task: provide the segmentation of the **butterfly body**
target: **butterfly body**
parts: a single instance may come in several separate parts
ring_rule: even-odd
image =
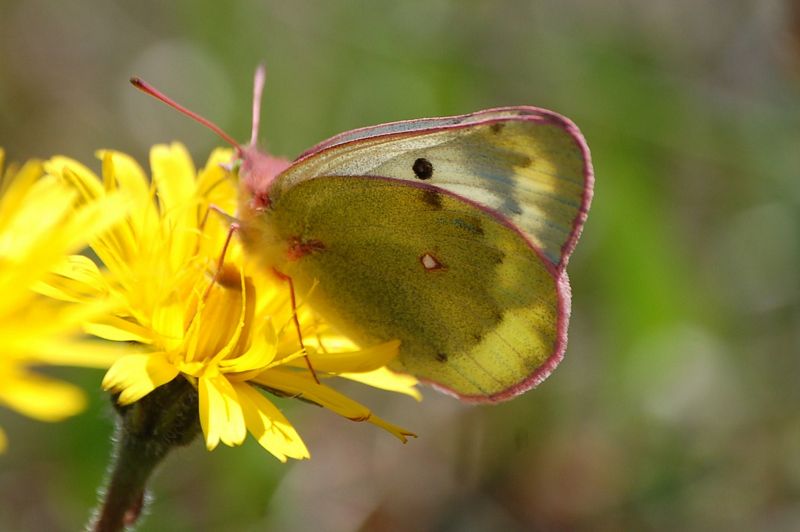
[[[571,297],[565,267],[586,216],[592,193],[592,172],[587,148],[575,125],[556,114],[529,106],[484,110],[468,115],[385,124],[344,133],[319,144],[289,164],[249,148],[244,150],[239,174],[242,190],[239,214],[241,236],[246,248],[267,266],[292,279],[300,295],[308,295],[307,303],[343,332],[365,345],[399,338],[402,347],[392,369],[408,372],[468,401],[496,401],[509,398],[541,382],[563,357]]]

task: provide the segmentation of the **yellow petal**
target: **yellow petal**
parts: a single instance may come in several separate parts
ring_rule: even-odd
[[[139,164],[129,155],[114,150],[97,150],[96,155],[103,163],[103,181],[107,183],[106,188],[122,190],[127,196],[131,198],[136,206],[143,206],[149,204],[152,200],[152,193],[148,178]]]
[[[179,143],[173,143],[169,145],[157,145],[152,148],[150,154],[150,162],[153,181],[157,188],[159,200],[162,207],[162,212],[167,213],[181,207],[186,204],[188,198],[193,198],[195,189],[195,168],[191,158],[185,147]]]
[[[263,447],[281,461],[286,462],[287,458],[302,459],[310,458],[310,454],[299,435],[294,428],[273,403],[272,403],[261,393],[245,383],[234,384],[237,391],[247,427],[259,443]]]
[[[375,415],[366,407],[335,390],[324,385],[316,383],[306,372],[302,373],[295,371],[277,368],[268,370],[260,374],[252,380],[270,389],[277,390],[286,394],[313,402],[353,421],[367,421],[387,430],[406,443],[406,436],[415,436],[411,432],[386,422]]]
[[[65,225],[69,243],[68,250],[73,252],[84,246],[86,241],[90,241],[97,235],[106,231],[122,220],[128,213],[131,207],[130,200],[120,193],[106,195],[101,201],[97,201],[81,206],[78,210],[73,212]]]
[[[335,373],[349,372],[354,373],[374,371],[386,365],[397,355],[400,344],[399,340],[394,340],[360,350],[343,352],[310,352],[309,357],[314,369],[322,372]]]
[[[61,156],[55,156],[44,163],[44,168],[47,173],[54,176],[63,176],[64,179],[79,192],[84,201],[88,201],[96,199],[105,195],[104,190],[98,177],[88,168],[75,160]]]
[[[127,257],[136,256],[130,253],[146,244],[140,240],[146,236],[157,234],[158,230],[159,215],[153,201],[155,194],[154,188],[138,163],[131,157],[123,153],[110,150],[99,150],[96,155],[102,160],[102,171],[105,188],[109,191],[118,190],[131,200],[133,206],[130,217],[113,231],[114,240],[105,242],[106,247],[113,247],[120,254]]]
[[[11,208],[15,208],[22,205],[22,199],[28,192],[31,187],[44,173],[42,162],[34,160],[28,161],[18,170],[9,167],[4,174],[3,169],[2,160],[0,160],[0,175],[1,179],[0,188],[2,202]],[[3,210],[0,209],[0,226],[4,219],[3,215]]]
[[[410,437],[417,438],[416,434],[400,426],[390,423],[379,417],[373,414],[367,421],[389,432],[402,441],[403,443],[407,443],[407,438]]]
[[[215,205],[225,212],[232,213],[236,211],[237,205],[237,185],[227,170],[223,169],[222,165],[231,162],[233,155],[233,150],[226,148],[217,148],[211,153],[205,166],[199,173],[197,177],[197,193],[206,203]]]
[[[178,300],[174,297],[170,297],[157,306],[154,311],[152,327],[154,332],[160,335],[166,349],[172,349],[179,345],[183,339],[184,335],[184,313],[183,302]]]
[[[195,191],[195,168],[190,156],[184,146],[178,142],[168,146],[164,145],[153,146],[150,153],[150,159],[153,181],[156,186],[163,221],[170,230],[170,260],[174,267],[180,267],[193,252],[197,244],[198,236],[197,230],[198,218]]]
[[[338,376],[352,380],[377,388],[389,391],[406,394],[414,398],[418,401],[422,400],[421,392],[416,388],[418,382],[417,379],[409,375],[396,373],[384,367],[371,372],[357,373],[342,373]]]
[[[212,377],[200,377],[199,382],[199,407],[201,424],[205,437],[207,450],[213,450],[220,441],[230,446],[238,446],[244,441],[247,431],[242,410],[236,390],[224,376],[218,375]]]
[[[19,192],[19,198],[2,198],[3,213],[2,228],[0,232],[0,253],[5,257],[21,258],[28,255],[32,249],[36,251],[50,251],[50,246],[46,249],[38,249],[37,245],[44,241],[60,250],[65,245],[63,241],[54,239],[54,234],[62,236],[62,223],[71,209],[76,193],[51,177],[43,177]],[[11,199],[21,202],[12,205]]]
[[[11,313],[2,316],[0,323],[0,343],[4,356],[8,357],[12,355],[23,356],[29,360],[49,363],[51,359],[66,360],[66,354],[62,357],[61,352],[67,353],[69,348],[81,349],[85,344],[81,342],[74,342],[74,338],[80,334],[81,323],[106,307],[101,302],[82,305],[62,305],[41,297],[26,299],[26,305],[11,310]],[[87,342],[86,347],[92,348]]]
[[[78,203],[84,207],[78,211],[70,222],[74,225],[75,233],[79,235],[81,244],[103,232],[110,231],[99,241],[103,244],[96,250],[103,261],[108,264],[109,254],[105,252],[105,248],[112,248],[119,255],[119,249],[120,227],[124,227],[124,223],[110,230],[111,223],[119,222],[127,213],[131,205],[130,197],[124,194],[106,193],[97,176],[86,167],[67,158],[56,156],[45,163],[44,167],[50,175],[45,179],[56,179],[69,185],[68,190],[77,191],[81,199]],[[110,205],[109,202],[115,202],[119,205]],[[103,198],[102,202],[95,201]]]
[[[29,346],[30,350],[25,358],[32,363],[65,366],[74,366],[103,369],[111,366],[119,359],[130,354],[134,347],[127,345],[115,345],[103,342],[87,340],[73,340],[56,337],[45,341],[38,342],[34,345]]]
[[[79,302],[107,295],[109,288],[108,283],[95,263],[87,257],[82,255],[72,255],[52,269],[52,274],[47,279],[34,287],[37,292],[52,298],[64,301]]]
[[[209,360],[209,363],[218,363],[233,354],[241,351],[246,346],[252,322],[255,296],[255,290],[250,280],[245,278],[241,270],[237,270],[231,284],[215,282],[211,289],[207,300],[202,311],[202,322],[198,335],[200,345],[204,346],[201,351],[201,356]]]
[[[199,415],[201,426],[204,435],[207,450],[211,451],[216,448],[220,440],[220,426],[224,417],[219,415],[216,410],[220,408],[221,399],[217,390],[210,386],[208,380],[200,378],[198,384]]]
[[[124,222],[115,227],[109,236],[115,238],[118,248],[134,248],[136,235],[141,234],[141,227],[138,223],[142,219],[141,214],[152,210],[150,187],[141,169],[130,157],[113,152],[108,151],[96,153],[102,160],[102,168],[103,184],[107,194],[119,191],[132,203],[132,215]]]
[[[114,392],[121,392],[117,402],[122,405],[130,404],[142,398],[157,387],[170,381],[178,375],[178,369],[169,363],[163,353],[154,353],[150,354],[128,355],[117,360],[107,372],[102,382],[103,390]]]
[[[136,342],[144,344],[149,344],[153,342],[152,334],[151,330],[131,321],[111,315],[108,315],[100,321],[85,322],[84,331],[88,334],[107,340],[123,342]]]
[[[9,407],[27,416],[43,421],[58,421],[82,411],[86,403],[83,391],[72,385],[22,370],[14,370],[13,378],[3,378],[3,385],[0,389],[0,401]]]
[[[244,373],[262,369],[266,367],[274,360],[277,350],[277,336],[272,325],[271,320],[265,320],[259,331],[255,332],[251,344],[245,353],[237,357],[221,360],[219,363],[220,370],[226,373]]]

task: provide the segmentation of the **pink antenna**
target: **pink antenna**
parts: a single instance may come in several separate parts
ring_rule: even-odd
[[[218,126],[212,122],[179,104],[138,77],[132,77],[130,81],[132,85],[141,91],[161,101],[185,115],[198,122],[214,132],[220,137],[240,152],[241,148],[240,144]],[[261,83],[263,88],[263,78]]]
[[[252,115],[252,128],[249,146],[253,147],[256,145],[260,122],[260,108],[265,80],[265,69],[264,65],[259,65],[256,71],[254,79],[254,89]]]

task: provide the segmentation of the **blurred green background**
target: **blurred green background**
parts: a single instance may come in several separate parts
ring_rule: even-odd
[[[597,180],[594,205],[570,267],[574,298],[569,349],[561,366],[539,389],[499,406],[465,406],[426,388],[424,402],[356,388],[350,390],[384,417],[419,433],[406,447],[375,427],[349,422],[308,404],[280,403],[311,449],[312,461],[281,465],[250,440],[244,447],[206,452],[200,443],[170,456],[152,485],[155,497],[141,531],[228,530],[800,530],[800,14],[792,1],[697,0],[651,1],[556,0],[298,1],[1,1],[0,6],[0,142],[13,160],[64,154],[95,165],[94,149],[110,147],[131,153],[144,163],[149,145],[179,138],[201,163],[218,141],[211,133],[131,89],[126,80],[136,73],[244,140],[249,136],[251,76],[257,62],[269,68],[261,136],[272,153],[291,156],[337,132],[378,122],[467,112],[497,105],[529,104],[550,108],[571,117],[583,129],[592,150]],[[67,370],[62,374],[89,389],[93,403],[87,413],[60,425],[44,425],[1,410],[0,423],[10,434],[10,450],[0,458],[0,530],[78,530],[85,521],[104,473],[113,418],[97,372]]]

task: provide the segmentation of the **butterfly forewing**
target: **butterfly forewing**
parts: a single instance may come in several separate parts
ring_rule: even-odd
[[[574,125],[555,114],[534,108],[523,107],[485,111],[460,117],[421,120],[382,125],[343,134],[321,144],[311,150],[280,177],[274,189],[277,196],[299,182],[323,176],[376,176],[415,182],[420,181],[444,189],[491,210],[521,229],[546,259],[559,269],[563,269],[585,218],[591,196],[591,169],[585,144]],[[423,162],[430,171],[421,174],[418,170]]]

